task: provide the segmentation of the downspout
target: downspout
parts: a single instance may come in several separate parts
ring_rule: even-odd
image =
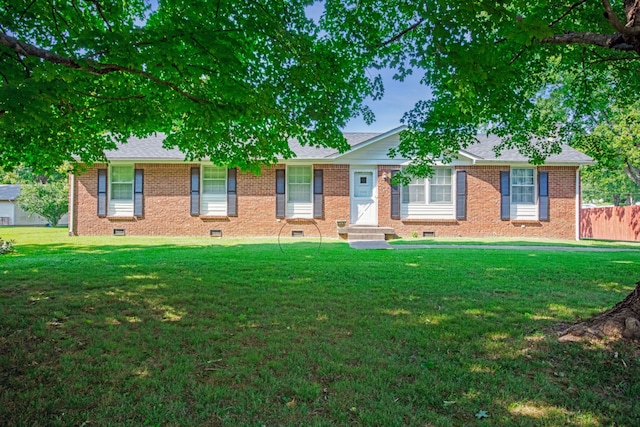
[[[68,235],[71,236],[75,235],[74,231],[75,229],[75,217],[74,213],[75,207],[75,176],[72,172],[69,177],[69,202],[70,208],[68,211]]]
[[[580,240],[580,232],[581,210],[581,200],[580,177],[580,171],[583,165],[579,165],[576,170],[575,197],[576,202],[575,213],[575,240],[578,241]]]

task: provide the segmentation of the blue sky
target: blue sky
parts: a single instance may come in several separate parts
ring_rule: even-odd
[[[350,120],[342,131],[348,132],[386,132],[401,125],[400,121],[403,115],[413,107],[417,101],[430,98],[431,93],[428,87],[420,84],[420,76],[416,74],[409,76],[402,82],[393,79],[394,71],[389,69],[368,71],[373,79],[379,73],[383,79],[384,91],[384,97],[376,101],[369,99],[365,102],[374,113],[376,118],[375,122],[368,126],[361,117]],[[324,0],[317,0],[311,5],[306,8],[307,16],[317,22],[324,11]]]
[[[400,120],[405,113],[415,106],[416,101],[430,99],[431,93],[428,87],[420,84],[420,78],[419,73],[409,76],[402,82],[393,79],[394,71],[389,69],[371,71],[372,76],[378,74],[382,75],[384,87],[384,95],[382,99],[375,101],[369,99],[366,103],[373,111],[376,117],[376,121],[368,126],[361,117],[351,120],[344,129],[345,132],[385,132],[401,125]]]

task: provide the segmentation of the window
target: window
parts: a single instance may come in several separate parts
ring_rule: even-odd
[[[226,168],[219,167],[211,165],[202,165],[200,173],[201,186],[199,214],[205,216],[227,216],[227,176],[228,172]]]
[[[452,170],[448,168],[446,169],[435,169],[430,181],[430,203],[452,203]]]
[[[511,202],[514,204],[535,204],[535,194],[534,171],[533,169],[511,169]]]
[[[409,184],[402,187],[402,203],[415,203],[424,204],[426,201],[426,190],[425,186],[426,180],[423,178],[414,178]]]
[[[418,204],[422,205],[431,204],[452,204],[452,168],[436,168],[433,175],[430,179],[420,178],[414,178],[409,184],[402,187],[402,204]]]
[[[112,166],[111,171],[111,200],[118,201],[133,201],[133,192],[134,170],[133,166]]]
[[[226,186],[227,170],[223,168],[212,166],[203,166],[202,171],[202,190],[203,194],[226,194]]]
[[[308,166],[290,166],[287,170],[287,193],[288,197],[287,199],[289,203],[311,203],[312,184],[312,169]]]

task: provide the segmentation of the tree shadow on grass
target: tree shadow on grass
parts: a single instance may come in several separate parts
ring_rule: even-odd
[[[284,257],[276,244],[224,246],[143,245],[99,246],[94,253],[83,247],[24,248],[29,255],[0,263],[0,291],[6,311],[2,319],[0,388],[13,392],[0,394],[0,419],[25,424],[81,424],[89,419],[98,424],[244,425],[261,423],[283,425],[461,425],[479,422],[474,416],[486,410],[490,425],[632,425],[638,414],[638,387],[632,380],[639,372],[633,346],[618,343],[608,347],[584,344],[558,344],[546,331],[555,323],[600,310],[625,291],[622,279],[636,269],[634,254],[602,255],[543,255],[513,254],[496,256],[482,252],[445,251],[440,253],[352,252],[346,244],[329,245],[317,253],[304,241]]]

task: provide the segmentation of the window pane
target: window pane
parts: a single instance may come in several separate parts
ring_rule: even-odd
[[[430,203],[451,203],[452,199],[452,169],[448,168],[439,168],[434,170],[434,174],[430,182]]]
[[[110,196],[111,200],[133,200],[133,180],[134,170],[133,166],[111,166],[111,192]]]
[[[452,192],[451,185],[431,185],[431,191],[430,202],[435,203],[450,203],[452,200]]]
[[[534,169],[511,169],[511,189],[512,195],[511,199],[512,203],[521,204],[535,204]]]
[[[132,200],[133,196],[133,184],[117,184],[113,183],[112,186],[112,191],[111,200]]]
[[[113,166],[111,172],[112,170],[112,174],[111,181],[114,182],[133,182],[133,177],[134,171],[132,166]]]
[[[452,170],[448,168],[446,169],[435,169],[433,177],[431,179],[432,184],[439,185],[451,185]]]
[[[288,202],[311,203],[311,180],[312,171],[310,166],[292,166],[287,169],[288,193]]]
[[[226,182],[227,170],[223,168],[211,166],[206,166],[202,168],[202,188],[203,194],[224,194],[226,191]]]
[[[414,178],[409,184],[402,187],[402,203],[426,204],[425,178]]]
[[[220,194],[225,193],[226,189],[225,180],[203,180],[203,193],[210,194]]]
[[[289,202],[294,202],[309,203],[311,202],[310,185],[304,184],[290,183],[289,188]]]
[[[287,173],[288,171],[288,179],[289,183],[311,183],[311,167],[301,166],[303,167],[297,166],[299,167],[289,167]]]
[[[226,169],[218,167],[203,167],[203,178],[206,179],[225,179],[226,177]]]

